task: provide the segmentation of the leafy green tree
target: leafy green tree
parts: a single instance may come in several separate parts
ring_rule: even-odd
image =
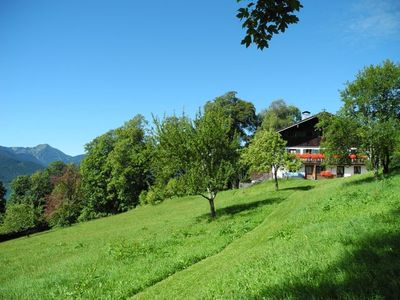
[[[67,166],[64,162],[60,161],[54,161],[47,166],[46,171],[48,175],[50,178],[54,177],[58,177],[63,175],[66,167]]]
[[[316,127],[321,130],[323,134],[321,149],[325,156],[325,162],[327,165],[342,164],[347,165],[352,162],[349,156],[351,148],[360,148],[361,144],[360,129],[358,124],[352,119],[342,115],[321,114],[319,117],[319,122]]]
[[[193,190],[191,185],[186,183],[185,177],[190,167],[193,156],[192,142],[194,138],[195,131],[191,120],[187,116],[183,115],[181,117],[173,116],[165,117],[161,120],[154,118],[153,142],[152,171],[155,182],[155,186],[159,189],[166,188],[169,184],[169,194],[173,193],[182,194],[190,194]]]
[[[241,43],[247,47],[254,43],[261,50],[269,47],[269,43],[275,33],[276,34],[286,31],[288,25],[297,23],[299,20],[295,13],[300,10],[302,6],[299,0],[263,0],[253,1],[237,0],[237,2],[245,2],[248,4],[243,7],[239,8],[237,16],[241,20],[243,20],[242,27],[246,29],[246,34]]]
[[[14,204],[8,205],[4,218],[2,229],[5,233],[18,232],[36,227],[35,220],[36,214],[34,208],[28,204],[22,203],[20,204]]]
[[[236,92],[231,91],[223,95],[216,98],[212,101],[208,101],[205,105],[204,109],[206,112],[216,107],[221,107],[226,115],[232,119],[231,128],[229,135],[231,139],[236,138],[238,134],[242,141],[247,141],[249,136],[254,132],[257,126],[257,118],[254,105],[250,102],[245,101],[236,97]]]
[[[11,183],[11,186],[10,203],[19,204],[25,203],[26,204],[33,204],[33,201],[30,193],[31,187],[31,181],[30,176],[26,175],[16,177]]]
[[[301,114],[300,110],[296,107],[291,105],[287,105],[285,101],[281,99],[272,102],[267,109],[263,110],[259,115],[259,118],[261,122],[261,128],[264,130],[278,130],[297,122],[301,120]]]
[[[217,107],[214,109],[206,110],[202,116],[199,114],[194,122],[195,126],[195,134],[192,142],[194,153],[192,164],[190,171],[190,175],[197,187],[201,195],[208,200],[210,207],[210,214],[213,219],[216,215],[214,201],[218,192],[226,187],[230,178],[234,172],[234,163],[237,159],[239,146],[239,137],[232,139],[229,136],[232,124],[232,119],[226,115],[223,107]]]
[[[80,219],[84,220],[125,211],[138,203],[138,198],[141,191],[147,188],[149,177],[150,152],[148,150],[148,144],[145,138],[145,122],[143,117],[139,115],[127,122],[121,127],[111,131],[98,137],[86,146],[87,155],[81,163],[82,186],[85,197],[84,208]]]
[[[35,208],[42,208],[45,204],[46,200],[46,196],[50,194],[52,192],[53,186],[50,179],[49,173],[45,170],[43,171],[38,171],[31,175],[30,178],[30,188],[29,192],[32,199],[33,203],[32,203]]]
[[[4,186],[2,181],[0,181],[0,215],[4,214],[6,210],[6,201],[5,196],[7,191],[5,187]]]
[[[115,210],[113,201],[110,202],[107,186],[111,176],[111,169],[107,161],[108,156],[113,149],[116,141],[115,131],[112,130],[96,138],[85,146],[86,155],[80,165],[80,167],[82,178],[82,187],[84,195],[84,207],[80,219],[84,220],[106,215],[110,212]]]
[[[259,172],[273,172],[273,176],[275,180],[275,189],[278,190],[278,182],[277,173],[279,169],[289,165],[294,166],[293,161],[296,159],[286,151],[286,141],[283,140],[279,133],[273,131],[261,130],[256,133],[254,137],[250,142],[249,146],[242,152],[242,160],[250,166],[250,171]]]
[[[145,132],[144,127],[146,123],[143,116],[137,115],[131,120],[125,123],[124,126],[115,130],[116,139],[113,150],[109,154],[107,160],[107,164],[111,170],[111,175],[108,182],[107,187],[108,192],[107,196],[110,202],[114,202],[115,211],[112,213],[125,211],[137,205],[139,194],[144,190],[148,188],[148,183],[150,176],[150,150],[145,139]]]
[[[347,83],[345,88],[341,93],[341,97],[343,102],[343,106],[336,117],[325,120],[319,125],[323,131],[324,146],[331,152],[336,151],[343,157],[347,157],[349,149],[356,146],[358,151],[367,155],[374,170],[375,176],[378,177],[378,170],[383,166],[383,173],[387,175],[393,155],[399,147],[400,113],[400,65],[387,60],[381,65],[373,65],[366,67],[358,73],[355,80]],[[347,148],[347,156],[345,153]]]

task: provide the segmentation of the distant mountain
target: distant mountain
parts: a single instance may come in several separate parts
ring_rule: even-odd
[[[70,156],[55,148],[54,148],[47,144],[41,144],[35,147],[6,147],[0,146],[0,179],[5,185],[8,190],[10,182],[16,177],[22,175],[29,175],[48,166],[52,162],[57,161],[61,161],[65,163],[70,163],[79,164],[84,157],[84,155]]]
[[[17,156],[22,160],[29,161],[41,164],[44,166],[46,166],[52,162],[57,161],[61,161],[65,163],[72,163],[79,164],[83,157],[83,155],[74,156],[70,156],[55,148],[54,148],[47,144],[41,144],[34,147],[0,147],[8,149],[12,153]]]

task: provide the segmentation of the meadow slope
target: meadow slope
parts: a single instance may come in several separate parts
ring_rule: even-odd
[[[351,178],[321,181],[291,180],[281,182],[281,191],[274,192],[271,182],[240,190],[227,191],[219,194],[216,200],[218,219],[213,221],[208,220],[208,203],[200,197],[187,197],[168,200],[159,205],[140,207],[127,213],[76,225],[69,228],[54,230],[0,244],[0,299],[52,299],[56,298],[123,299],[131,297],[147,299],[160,298],[295,298],[339,298],[398,298],[400,294],[400,221],[400,175],[375,182],[369,174]]]

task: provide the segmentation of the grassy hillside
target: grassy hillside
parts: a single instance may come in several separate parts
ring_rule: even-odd
[[[352,298],[357,297],[380,298],[398,298],[400,294],[400,221],[400,175],[377,182],[368,175],[344,179],[320,181],[291,180],[282,182],[280,191],[275,192],[271,182],[242,190],[228,191],[217,195],[218,220],[209,222],[207,202],[199,197],[188,197],[170,200],[156,206],[141,207],[124,214],[6,242],[0,244],[0,298],[8,299],[93,298],[112,299],[133,297],[149,299],[159,298],[308,298],[312,295],[321,298]]]

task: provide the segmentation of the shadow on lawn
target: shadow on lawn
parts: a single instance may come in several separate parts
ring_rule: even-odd
[[[378,232],[364,239],[344,243],[353,246],[354,250],[348,251],[346,255],[342,260],[322,271],[316,271],[305,274],[300,274],[295,278],[291,278],[291,282],[281,286],[274,286],[266,288],[263,292],[256,296],[256,298],[280,298],[303,299],[400,299],[400,229],[390,233]],[[400,216],[400,210],[393,211],[390,218],[393,225]]]
[[[262,206],[266,205],[270,205],[275,203],[279,203],[285,199],[277,197],[275,198],[270,198],[262,200],[251,202],[249,203],[237,204],[226,207],[220,208],[216,210],[216,214],[217,218],[223,216],[233,216],[239,213],[247,211],[250,212]],[[198,217],[197,220],[198,221],[206,219],[210,219],[210,215],[209,213],[205,213]]]
[[[346,182],[343,183],[344,186],[349,186],[358,185],[367,184],[376,181],[380,180],[380,178],[378,179],[373,178],[375,177],[368,176],[370,177],[365,177],[357,179],[356,179]]]
[[[314,186],[308,185],[304,186],[298,186],[294,187],[280,188],[279,191],[295,190],[300,191],[305,191],[310,190],[314,188]]]

